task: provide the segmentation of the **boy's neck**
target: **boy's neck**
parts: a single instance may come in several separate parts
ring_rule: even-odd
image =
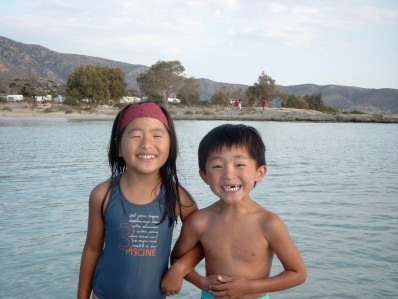
[[[216,206],[220,213],[224,213],[227,214],[227,213],[236,215],[240,214],[245,215],[243,214],[251,213],[252,209],[257,207],[257,205],[250,197],[246,197],[246,198],[240,200],[235,203],[229,203],[221,199],[217,202],[216,201]]]

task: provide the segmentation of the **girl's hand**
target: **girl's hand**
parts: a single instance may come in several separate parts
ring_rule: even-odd
[[[174,266],[175,267],[172,266],[166,273],[162,280],[161,285],[162,292],[167,296],[170,296],[178,294],[180,292],[183,282],[184,275],[183,275],[178,267]]]
[[[217,283],[211,284],[209,286],[209,291],[212,295],[218,299],[238,299],[245,298],[248,294],[248,290],[249,280],[245,278],[237,277],[230,277],[222,275],[217,275]]]

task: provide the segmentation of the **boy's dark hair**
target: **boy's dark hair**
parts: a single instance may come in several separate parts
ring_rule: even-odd
[[[159,106],[166,117],[169,125],[170,146],[168,159],[160,169],[160,176],[163,184],[166,190],[167,201],[166,209],[166,213],[169,219],[170,224],[177,221],[176,213],[175,213],[177,203],[181,207],[178,187],[180,186],[177,174],[176,163],[177,157],[179,153],[177,137],[173,121],[170,115],[161,102],[154,102]],[[108,159],[111,170],[111,175],[112,181],[126,170],[126,164],[123,157],[119,157],[120,143],[125,129],[121,130],[120,129],[122,118],[124,111],[132,105],[138,105],[149,102],[147,101],[128,105],[119,111],[114,121],[110,140],[109,144]],[[166,215],[159,221],[161,222],[165,219]]]
[[[220,151],[223,146],[230,148],[233,146],[243,147],[247,148],[249,154],[256,162],[257,166],[266,165],[265,156],[266,147],[259,132],[255,128],[241,124],[225,124],[214,128],[205,135],[199,144],[198,153],[199,169],[205,173],[206,173],[206,164],[209,154],[214,151]]]

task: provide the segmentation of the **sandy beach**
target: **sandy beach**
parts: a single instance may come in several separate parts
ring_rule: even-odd
[[[318,111],[286,108],[268,108],[264,110],[260,107],[243,107],[242,110],[233,109],[228,107],[191,107],[180,105],[170,105],[167,107],[174,120],[228,120],[251,121],[275,121],[292,122],[296,121],[313,122],[358,122],[381,123],[398,123],[398,114],[348,114],[344,113],[326,114]],[[0,119],[5,118],[56,118],[79,119],[113,119],[119,110],[117,107],[105,106],[100,106],[93,112],[82,109],[60,104],[52,104],[48,103],[44,104],[39,108],[31,108],[27,103],[21,102],[7,103],[0,103]]]

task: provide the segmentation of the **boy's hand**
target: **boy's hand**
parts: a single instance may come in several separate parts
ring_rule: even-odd
[[[244,298],[248,295],[247,288],[249,283],[249,279],[238,277],[230,277],[222,275],[217,275],[217,283],[209,285],[209,291],[212,295],[218,299],[235,299]]]
[[[201,284],[204,286],[200,288],[206,291],[207,291],[211,290],[211,286],[214,286],[219,285],[225,283],[222,281],[220,281],[220,275],[216,274],[213,274],[203,278],[203,281],[205,281]]]
[[[168,270],[162,280],[161,285],[162,292],[167,296],[177,295],[180,291],[183,283],[183,275],[182,275],[180,270],[177,266],[177,264],[175,264]]]

